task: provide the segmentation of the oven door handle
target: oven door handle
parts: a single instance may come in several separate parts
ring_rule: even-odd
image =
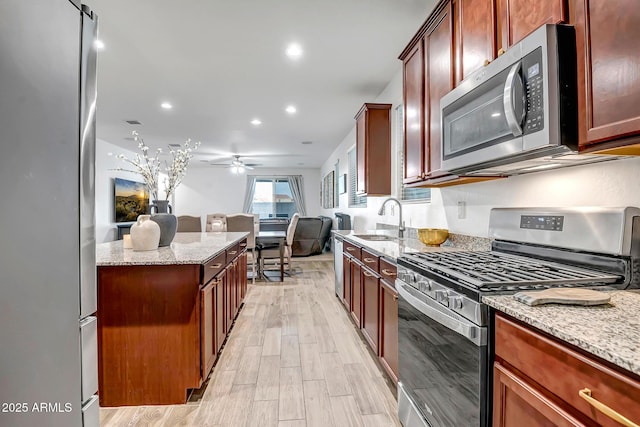
[[[478,326],[470,322],[455,318],[442,311],[443,309],[448,310],[439,303],[429,298],[418,294],[414,289],[400,281],[396,281],[396,289],[402,298],[417,310],[426,316],[442,325],[466,338],[478,346],[482,346],[487,345],[487,332],[486,328]]]

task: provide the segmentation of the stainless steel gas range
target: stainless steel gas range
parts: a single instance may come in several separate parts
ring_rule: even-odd
[[[494,238],[491,251],[479,252],[436,252],[405,254],[398,258],[398,275],[396,286],[399,296],[399,363],[398,408],[400,420],[405,427],[489,426],[491,421],[490,399],[491,393],[490,367],[492,362],[492,323],[487,306],[481,302],[481,296],[555,287],[640,288],[640,208],[510,208],[492,209],[490,216],[489,237]]]

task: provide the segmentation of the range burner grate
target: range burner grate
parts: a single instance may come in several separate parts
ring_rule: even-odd
[[[494,252],[460,252],[416,253],[402,255],[415,265],[424,269],[436,272],[480,289],[487,288],[522,287],[544,287],[574,285],[586,285],[596,283],[611,283],[621,280],[620,276],[572,266],[493,251]]]

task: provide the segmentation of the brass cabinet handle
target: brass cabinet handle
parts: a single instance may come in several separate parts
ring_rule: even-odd
[[[348,250],[346,251],[353,252],[355,251],[355,248],[353,247],[347,247],[346,249]]]
[[[242,247],[246,247],[247,245],[247,243],[241,243],[240,246]]]
[[[498,56],[500,56],[504,54],[505,52],[506,51],[502,48],[501,47],[498,51]]]
[[[416,179],[421,179],[422,177],[422,175],[418,175],[417,174]]]
[[[599,411],[608,417],[614,420],[624,426],[629,427],[640,427],[639,425],[631,421],[606,405],[597,400],[591,396],[592,393],[590,389],[584,388],[578,392],[579,396],[588,402],[592,406]]]
[[[369,263],[375,263],[376,261],[375,259],[367,257],[363,258],[364,262]]]
[[[398,295],[396,294],[394,294],[393,297],[394,300],[398,300]]]
[[[488,59],[484,59],[486,60],[484,61],[483,66],[486,66],[490,64],[492,62]]]
[[[228,253],[231,255],[234,255],[238,252],[236,251],[229,251]]]
[[[392,277],[397,276],[397,273],[394,272],[390,270],[386,269],[383,269],[381,270],[384,275]]]
[[[222,267],[222,264],[221,263],[217,263],[212,265],[208,268],[215,269]]]
[[[374,277],[374,275],[370,273],[369,273],[365,270],[363,268],[362,272],[365,276],[370,277]]]

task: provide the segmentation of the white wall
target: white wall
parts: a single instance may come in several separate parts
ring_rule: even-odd
[[[177,189],[172,201],[173,213],[177,215],[189,215],[202,216],[204,221],[208,213],[235,213],[242,212],[246,183],[246,174],[234,175],[226,168],[202,168],[190,167],[182,183]],[[141,176],[133,173],[115,170],[120,167],[127,167],[126,163],[114,156],[121,153],[132,159],[136,152],[125,150],[106,141],[98,139],[96,143],[96,242],[101,243],[115,240],[117,235],[114,219],[114,209],[113,178],[117,177],[139,181],[144,181]],[[262,168],[251,171],[252,175],[280,176],[285,175],[303,175],[307,216],[316,216],[320,214],[320,178],[319,169],[288,168],[284,169]]]
[[[522,207],[625,206],[640,206],[640,158],[632,158],[593,165],[578,166],[550,171],[545,171],[486,182],[455,186],[432,190],[431,203],[403,203],[403,215],[406,225],[412,227],[430,227],[447,228],[454,233],[484,237],[488,235],[489,210],[494,207]],[[377,222],[397,225],[399,216],[393,215],[388,207],[386,216],[378,216],[377,212],[385,198],[369,196],[367,208],[347,208],[348,198],[347,192],[339,197],[340,207],[333,209],[322,209],[322,214],[333,217],[336,211],[351,214],[353,228],[358,231],[374,229]],[[395,148],[391,154],[393,180],[392,189],[399,187],[399,174],[397,170],[398,150],[402,150],[402,140],[396,137],[394,109],[402,103],[402,75],[400,69],[377,99],[362,102],[392,103],[392,144]],[[355,146],[355,121],[354,127],[321,167],[321,177],[333,169],[338,158],[340,163],[340,174],[348,173],[348,163],[347,152]],[[466,213],[463,219],[458,218],[458,201],[466,202]],[[392,194],[397,198],[397,190]]]

